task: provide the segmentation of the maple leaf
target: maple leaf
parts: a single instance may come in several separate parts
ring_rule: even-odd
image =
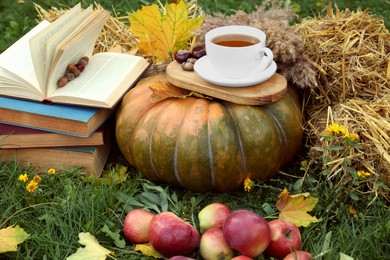
[[[23,230],[25,229],[23,229],[17,225],[16,226],[12,226],[2,229],[0,229],[0,253],[10,252],[14,252],[17,251],[17,245],[25,241],[30,235]]]
[[[159,252],[154,249],[150,243],[145,243],[147,244],[136,244],[135,248],[133,248],[137,251],[139,251],[146,256],[148,256],[156,258],[162,258],[162,256]]]
[[[140,52],[146,55],[154,57],[155,62],[164,62],[168,60],[172,60],[174,53],[178,50],[185,47],[188,41],[193,37],[192,32],[199,28],[205,18],[202,16],[191,18],[188,17],[188,4],[183,1],[176,3],[166,4],[164,14],[156,4],[144,6],[139,10],[134,13],[129,13],[130,30],[134,35],[138,37],[140,41],[137,47],[139,48]]]
[[[79,233],[79,243],[83,245],[85,245],[85,247],[81,247],[77,249],[76,253],[73,254],[66,258],[68,260],[86,260],[84,259],[93,260],[102,260],[106,259],[107,256],[114,253],[100,245],[96,238],[88,232],[85,233],[81,232],[83,233]]]
[[[308,212],[314,209],[319,199],[314,197],[307,194],[299,194],[290,196],[287,189],[285,189],[279,194],[279,199],[276,204],[276,206],[279,211],[279,219],[289,221],[294,223],[298,226],[302,226],[307,227],[311,223],[318,222],[318,218],[314,217],[307,213]]]

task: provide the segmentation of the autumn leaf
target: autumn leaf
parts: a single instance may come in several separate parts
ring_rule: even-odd
[[[286,220],[294,223],[298,226],[302,226],[307,227],[311,223],[318,222],[318,218],[314,217],[307,213],[308,212],[314,209],[319,199],[313,197],[309,194],[305,194],[289,195],[287,189],[285,189],[279,194],[279,199],[276,204],[276,206],[279,211],[279,219]]]
[[[137,46],[142,54],[154,57],[155,62],[164,62],[168,60],[172,60],[174,53],[178,50],[185,47],[188,42],[193,36],[192,32],[199,28],[205,18],[202,16],[191,18],[188,17],[188,4],[183,1],[176,3],[166,4],[165,8],[163,13],[156,4],[144,6],[139,10],[134,13],[129,13],[130,31],[139,38],[140,42]]]
[[[158,102],[171,98],[179,98],[184,99],[188,97],[194,97],[207,99],[211,100],[212,98],[208,96],[203,95],[200,93],[192,91],[187,90],[173,86],[171,83],[164,81],[159,81],[155,82],[150,82],[149,87],[153,92],[151,96],[151,102]]]
[[[66,258],[68,260],[86,260],[84,259],[93,260],[102,260],[106,259],[107,256],[111,254],[115,254],[113,252],[101,246],[94,236],[88,232],[86,233],[79,233],[79,243],[85,246],[86,247],[81,247],[73,254]]]
[[[22,228],[17,225],[16,226],[12,226],[2,229],[0,229],[0,253],[10,252],[14,252],[18,250],[17,249],[18,244],[23,243],[30,235],[25,232]]]
[[[135,246],[135,250],[138,251],[139,251],[146,256],[148,256],[156,258],[162,258],[163,256],[157,251],[152,247],[150,243],[145,243],[147,244],[138,244]]]

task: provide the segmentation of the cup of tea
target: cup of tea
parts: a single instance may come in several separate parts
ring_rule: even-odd
[[[273,61],[273,54],[271,50],[266,47],[266,36],[264,32],[257,28],[243,25],[233,25],[227,26],[218,27],[207,32],[205,36],[205,45],[207,56],[213,67],[225,77],[235,79],[245,78],[253,73],[260,72],[270,66]]]

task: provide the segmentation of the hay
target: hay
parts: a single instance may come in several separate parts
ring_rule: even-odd
[[[119,52],[136,54],[138,50],[134,47],[138,44],[138,40],[129,30],[129,26],[127,22],[127,17],[119,17],[115,15],[113,16],[111,15],[105,24],[97,39],[94,50],[94,53],[110,51],[114,51]],[[44,8],[37,4],[35,4],[35,8],[38,14],[38,22],[43,20],[47,20],[51,22],[55,21],[59,17],[66,12],[69,8],[66,7],[62,8],[51,7],[49,10],[45,10]],[[100,8],[102,7],[96,4],[96,8]]]
[[[313,103],[324,103],[329,104],[335,101],[340,101],[356,97],[371,100],[377,97],[381,97],[389,94],[390,90],[390,33],[386,28],[382,20],[375,18],[366,11],[361,11],[351,12],[348,9],[342,12],[335,6],[335,14],[330,3],[326,18],[312,18],[304,20],[294,27],[305,37],[305,52],[314,63],[318,71],[317,76],[317,84],[310,86],[311,95],[313,96]]]
[[[355,170],[362,169],[371,173],[370,178],[366,180],[366,184],[369,188],[367,192],[376,192],[390,199],[390,195],[389,191],[381,190],[377,187],[378,180],[384,180],[385,183],[390,183],[390,94],[374,101],[370,101],[359,98],[355,98],[326,107],[320,105],[312,107],[309,112],[309,119],[306,123],[306,130],[309,138],[306,139],[308,145],[315,160],[319,161],[322,157],[328,153],[327,148],[329,144],[325,142],[321,135],[326,128],[332,123],[338,123],[347,128],[349,132],[357,134],[360,138],[359,142],[361,147],[358,149],[351,149],[351,153],[347,156]],[[333,176],[341,171],[343,161],[346,155],[341,153],[334,153],[332,160],[321,166],[329,168],[329,176]]]

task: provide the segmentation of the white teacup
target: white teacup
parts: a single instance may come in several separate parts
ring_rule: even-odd
[[[205,36],[205,45],[207,56],[210,62],[221,75],[227,78],[237,79],[244,78],[256,72],[259,72],[266,69],[273,61],[273,54],[271,50],[266,47],[266,36],[264,32],[254,27],[237,25],[228,26],[218,27],[207,32]]]

